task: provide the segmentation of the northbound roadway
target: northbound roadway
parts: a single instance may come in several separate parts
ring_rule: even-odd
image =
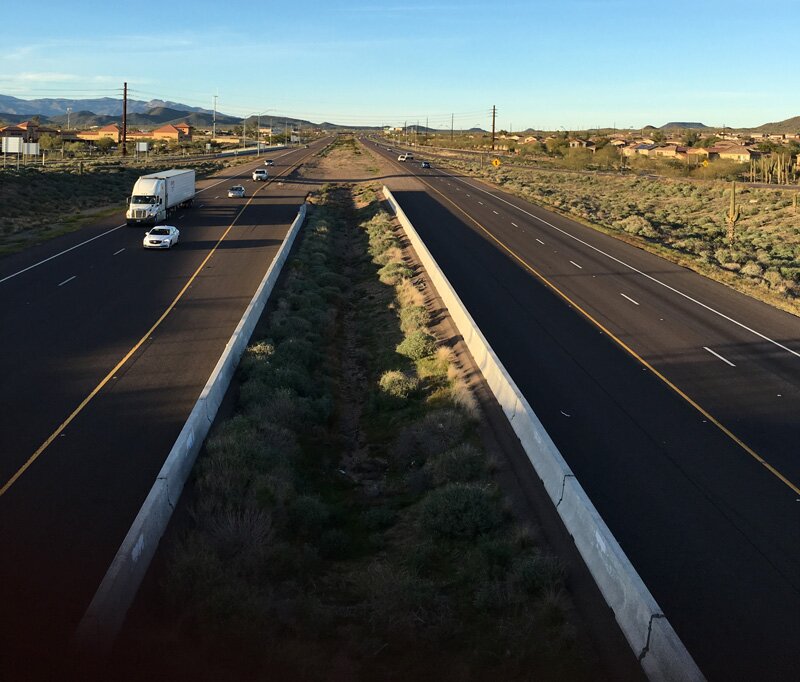
[[[406,175],[386,182],[548,431],[574,472],[704,673],[712,680],[795,680],[800,666],[800,535],[800,320],[697,274],[478,181],[437,167],[422,170],[420,160],[396,164]],[[399,152],[369,140],[369,148],[394,162]]]

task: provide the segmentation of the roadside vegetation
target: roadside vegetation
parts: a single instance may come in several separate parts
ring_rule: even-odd
[[[253,156],[185,163],[152,160],[135,166],[108,165],[95,162],[72,166],[68,168],[56,166],[22,166],[19,171],[10,167],[0,172],[0,238],[0,255],[14,252],[59,235],[76,230],[99,218],[121,212],[137,178],[141,175],[173,167],[192,166],[200,179],[226,167],[254,161]]]
[[[406,260],[394,221],[381,207],[374,187],[328,186],[319,191],[275,304],[242,359],[237,414],[215,428],[195,469],[190,528],[170,553],[162,593],[168,606],[160,627],[146,644],[151,655],[161,646],[187,667],[219,679],[386,680],[595,679],[577,642],[563,569],[510,514],[477,434],[475,402],[454,368],[451,352],[436,340],[414,266]]]
[[[614,174],[573,173],[501,166],[498,170],[476,160],[451,160],[447,163],[455,169],[489,181],[518,196],[551,208],[725,283],[753,296],[796,314],[800,313],[800,212],[797,191],[760,188],[736,185],[736,199],[740,214],[731,236],[728,219],[732,188],[731,182],[686,180]]]

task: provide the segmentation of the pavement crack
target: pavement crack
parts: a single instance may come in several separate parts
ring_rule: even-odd
[[[566,481],[567,478],[574,478],[573,474],[568,473],[563,476],[562,480],[562,484],[561,493],[558,501],[555,505],[557,509],[563,500]]]
[[[652,631],[653,619],[661,619],[665,618],[664,614],[660,613],[656,613],[651,615],[650,619],[649,619],[647,636],[645,644],[638,656],[638,661],[641,663],[649,651],[651,635]]]

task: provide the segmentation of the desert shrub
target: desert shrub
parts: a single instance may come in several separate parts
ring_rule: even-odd
[[[431,582],[413,574],[406,569],[381,562],[376,562],[369,566],[364,575],[361,587],[364,599],[362,609],[373,632],[378,632],[385,636],[393,635],[405,638],[413,637],[415,632],[426,623],[436,620],[436,612],[440,607],[435,588]]]
[[[393,525],[398,514],[390,508],[385,506],[379,506],[366,511],[363,515],[363,522],[365,527],[369,530],[383,530]]]
[[[433,354],[436,349],[436,342],[434,337],[427,333],[422,331],[416,331],[408,335],[396,348],[397,353],[416,361]]]
[[[317,497],[310,495],[301,495],[291,501],[287,510],[290,527],[293,532],[302,537],[314,538],[319,537],[330,521],[330,511],[325,503]]]
[[[403,372],[395,370],[391,370],[384,373],[379,380],[379,385],[382,392],[392,397],[400,399],[406,399],[411,394],[419,388],[419,381],[416,377],[407,375]]]
[[[439,485],[451,482],[469,482],[483,479],[487,473],[487,464],[485,456],[479,449],[469,443],[464,443],[433,457],[427,462],[426,467],[431,473],[434,482]]]
[[[392,261],[383,266],[378,272],[379,279],[382,283],[393,286],[397,284],[403,279],[408,279],[412,278],[414,274],[412,269],[403,263],[396,261]]]
[[[266,544],[272,536],[272,519],[268,512],[254,508],[248,508],[240,510],[228,509],[220,512],[209,519],[207,526],[207,532],[213,546],[220,557],[226,560],[245,554],[262,554]]]
[[[301,427],[308,419],[312,411],[310,402],[308,398],[298,396],[296,392],[290,388],[285,387],[269,388],[260,394],[257,403],[250,403],[250,414],[262,421],[268,421],[275,424],[291,428]]]
[[[433,491],[428,494],[421,504],[420,513],[420,522],[422,527],[433,535],[456,539],[473,539],[482,534],[497,529],[502,521],[502,515],[496,497],[488,487],[472,484],[454,483]]]
[[[457,445],[464,437],[468,424],[468,418],[460,411],[449,409],[433,411],[416,422],[402,429],[389,448],[389,453],[398,464],[402,466],[412,461],[423,463],[428,458],[446,451]]]
[[[279,343],[275,351],[276,358],[281,359],[286,358],[292,362],[304,365],[310,365],[316,362],[320,357],[320,352],[317,345],[304,338],[288,337]]]
[[[514,558],[508,577],[509,586],[516,593],[528,596],[536,596],[542,594],[545,590],[558,588],[562,585],[565,577],[564,568],[560,561],[555,557],[541,553],[537,550],[532,550]]]
[[[760,277],[763,272],[763,268],[757,263],[753,261],[748,261],[740,270],[741,274],[746,275],[752,277]]]
[[[401,330],[406,334],[426,328],[430,322],[430,314],[425,306],[416,305],[405,307],[400,309],[400,322]]]

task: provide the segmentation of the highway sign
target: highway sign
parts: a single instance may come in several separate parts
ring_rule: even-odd
[[[501,165],[501,161],[497,158],[496,158],[491,161],[492,165],[497,168],[498,167]]]

